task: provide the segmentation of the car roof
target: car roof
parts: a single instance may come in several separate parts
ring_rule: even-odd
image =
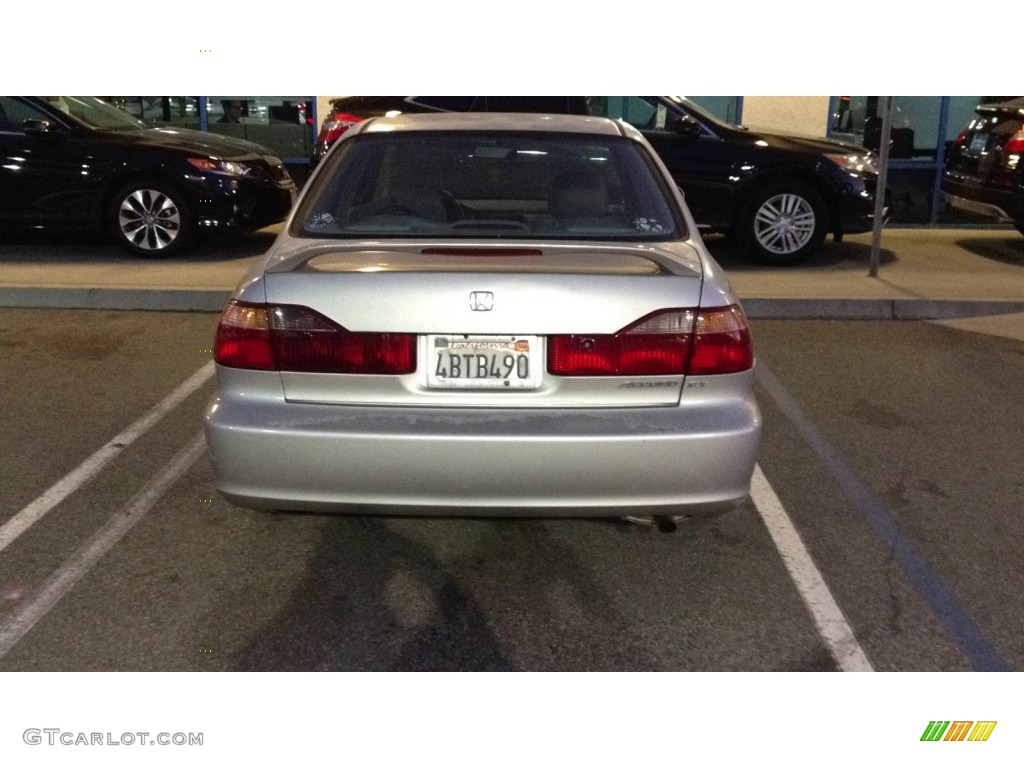
[[[992,102],[980,105],[975,109],[979,113],[1015,113],[1024,114],[1024,98],[1020,97],[1000,102]]]
[[[392,133],[398,131],[449,131],[472,130],[495,131],[528,131],[590,134],[604,136],[627,136],[633,138],[641,136],[638,132],[626,123],[601,117],[570,115],[553,115],[526,113],[489,113],[454,113],[404,114],[388,117],[374,118],[359,124],[360,133]]]

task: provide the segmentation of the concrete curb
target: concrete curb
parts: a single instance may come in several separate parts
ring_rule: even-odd
[[[17,308],[102,309],[119,310],[168,311],[193,312],[221,312],[231,296],[230,290],[196,290],[76,288],[0,287],[0,307]]]
[[[986,316],[1024,312],[1024,301],[998,300],[875,299],[803,299],[741,298],[747,317],[758,319],[829,319],[852,320],[931,320]]]

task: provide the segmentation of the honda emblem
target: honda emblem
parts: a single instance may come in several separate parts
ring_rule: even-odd
[[[476,291],[470,293],[470,307],[472,311],[479,312],[491,311],[493,307],[494,299],[493,293],[485,291]]]

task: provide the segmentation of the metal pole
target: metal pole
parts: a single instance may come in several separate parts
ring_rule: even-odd
[[[875,202],[869,276],[877,278],[879,267],[880,257],[881,235],[884,213],[891,130],[891,121],[893,96],[880,97],[882,121],[879,143],[879,172],[875,197]]]

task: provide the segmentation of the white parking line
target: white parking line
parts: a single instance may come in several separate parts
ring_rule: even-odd
[[[153,506],[175,481],[181,477],[205,450],[205,436],[201,433],[176,455],[162,472],[152,479],[85,544],[48,578],[37,594],[0,626],[0,658],[4,657],[22,637],[60,601],[64,596]]]
[[[211,362],[205,365],[143,416],[113,438],[69,473],[39,496],[0,527],[0,551],[2,551],[59,503],[90,480],[127,447],[145,433],[169,412],[200,387],[213,375],[215,365]]]
[[[841,671],[875,671],[838,605],[779,499],[759,466],[756,466],[751,485],[751,498],[764,522],[800,595],[808,609],[814,623]]]

